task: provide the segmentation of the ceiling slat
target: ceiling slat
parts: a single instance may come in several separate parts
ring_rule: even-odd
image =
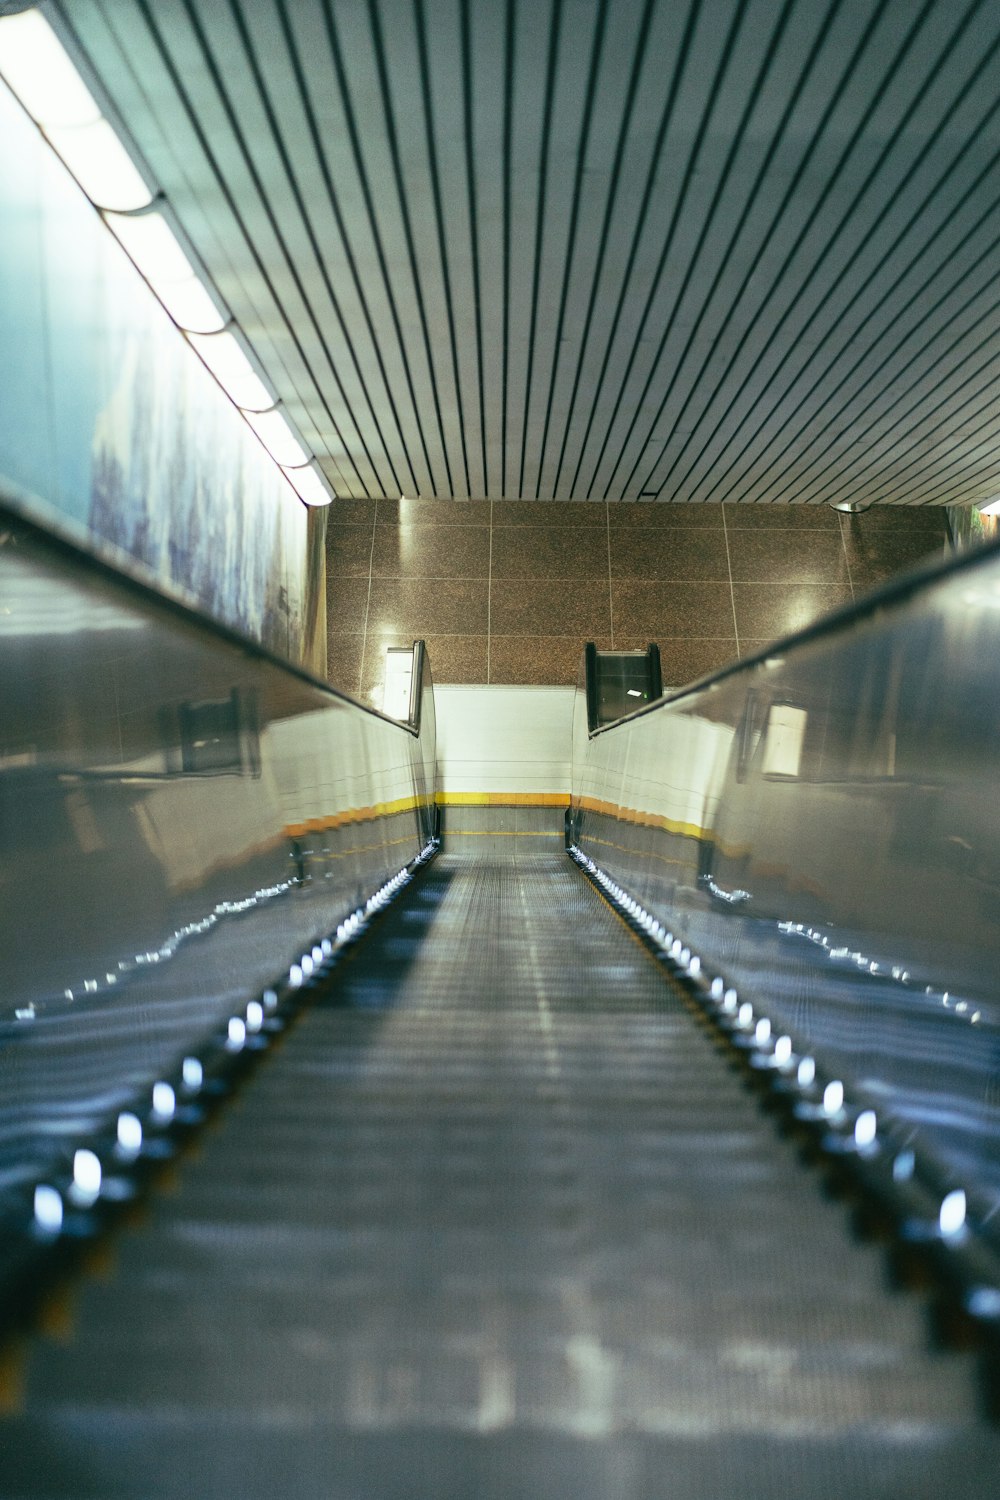
[[[992,398],[1000,355],[1000,304],[992,273],[1000,237],[1000,9],[990,0],[471,0],[54,0],[60,22],[70,29],[288,410],[341,494],[793,502],[856,499],[915,505],[990,496],[1000,469],[1000,410]]]

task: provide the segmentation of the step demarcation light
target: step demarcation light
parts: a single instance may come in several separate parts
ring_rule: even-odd
[[[47,129],[45,134],[61,159],[87,195],[101,210],[120,211],[133,211],[148,205],[152,200],[150,189],[111,125],[102,117],[82,126]]]

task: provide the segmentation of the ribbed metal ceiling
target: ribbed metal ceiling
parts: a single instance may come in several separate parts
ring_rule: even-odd
[[[992,0],[419,0],[65,0],[58,6],[295,421],[342,495],[387,495],[928,503],[981,498],[1000,488],[1000,287],[1000,5]]]

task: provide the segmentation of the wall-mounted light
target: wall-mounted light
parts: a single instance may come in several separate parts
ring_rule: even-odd
[[[330,504],[335,497],[327,482],[322,476],[315,463],[298,466],[282,466],[282,471],[295,489],[300,499],[305,504],[312,507],[321,507]]]
[[[245,351],[231,332],[222,331],[212,334],[188,333],[187,338],[219,384],[237,407],[243,410],[264,411],[275,406],[275,396],[267,388],[253,367]]]
[[[102,209],[126,211],[142,208],[151,202],[152,196],[148,186],[122,145],[110,124],[101,117],[89,123],[78,127],[44,130],[47,137],[67,167],[91,200]]]
[[[133,215],[105,213],[105,221],[174,321],[185,331],[207,334],[220,332],[225,327],[226,320],[195,271],[171,228],[158,211]]]
[[[216,380],[241,412],[305,504],[316,506],[329,504],[334,494],[280,411],[238,340],[226,328],[231,322],[157,206],[165,201],[148,183],[48,21],[36,8],[0,17],[0,73],[129,256],[169,315],[186,336]]]
[[[273,408],[260,412],[248,411],[244,413],[246,420],[276,463],[283,468],[305,466],[310,458],[288,424],[281,409]]]
[[[133,210],[147,205],[154,195],[100,108],[47,21],[34,9],[1,19],[0,72],[27,112],[31,115],[84,191],[100,207],[118,210]]]

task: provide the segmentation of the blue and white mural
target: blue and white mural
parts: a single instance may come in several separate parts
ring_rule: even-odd
[[[0,83],[0,338],[4,371],[0,389],[0,489],[43,521],[55,519],[98,550],[120,549],[150,570],[160,585],[184,595],[210,614],[296,661],[303,658],[306,602],[307,515],[298,498],[135,271],[117,243],[21,109]]]

